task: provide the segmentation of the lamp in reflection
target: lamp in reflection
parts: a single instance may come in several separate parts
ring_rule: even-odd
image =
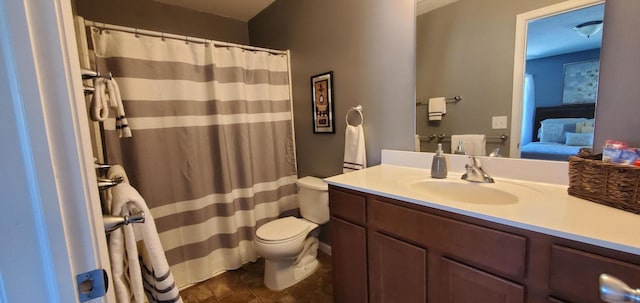
[[[573,31],[574,29],[580,35],[588,38],[602,30],[603,25],[603,21],[601,20],[593,20],[595,21],[590,21],[579,24],[573,27]]]

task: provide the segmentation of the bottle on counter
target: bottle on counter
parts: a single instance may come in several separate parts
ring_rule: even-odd
[[[432,160],[431,175],[432,178],[443,179],[447,177],[447,167],[446,158],[442,149],[442,144],[439,142],[437,151]]]
[[[462,140],[459,140],[457,147],[454,152],[454,154],[458,154],[465,155],[466,153],[463,145]]]

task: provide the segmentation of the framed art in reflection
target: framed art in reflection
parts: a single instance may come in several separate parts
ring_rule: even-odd
[[[577,62],[564,64],[564,73],[563,96],[562,104],[592,103],[596,103],[599,78],[599,66],[600,60],[590,60],[592,61]]]

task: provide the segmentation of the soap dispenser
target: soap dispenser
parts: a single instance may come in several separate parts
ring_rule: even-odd
[[[459,139],[458,144],[456,150],[455,149],[454,154],[460,154],[465,155],[466,153],[461,139],[460,141]]]
[[[443,179],[447,177],[447,168],[446,159],[444,155],[444,153],[442,149],[442,144],[439,143],[438,146],[436,153],[433,158],[432,162],[431,173],[431,177],[434,178],[439,179]]]

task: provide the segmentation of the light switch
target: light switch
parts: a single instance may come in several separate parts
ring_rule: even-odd
[[[492,129],[507,129],[507,116],[493,116],[492,119]]]

